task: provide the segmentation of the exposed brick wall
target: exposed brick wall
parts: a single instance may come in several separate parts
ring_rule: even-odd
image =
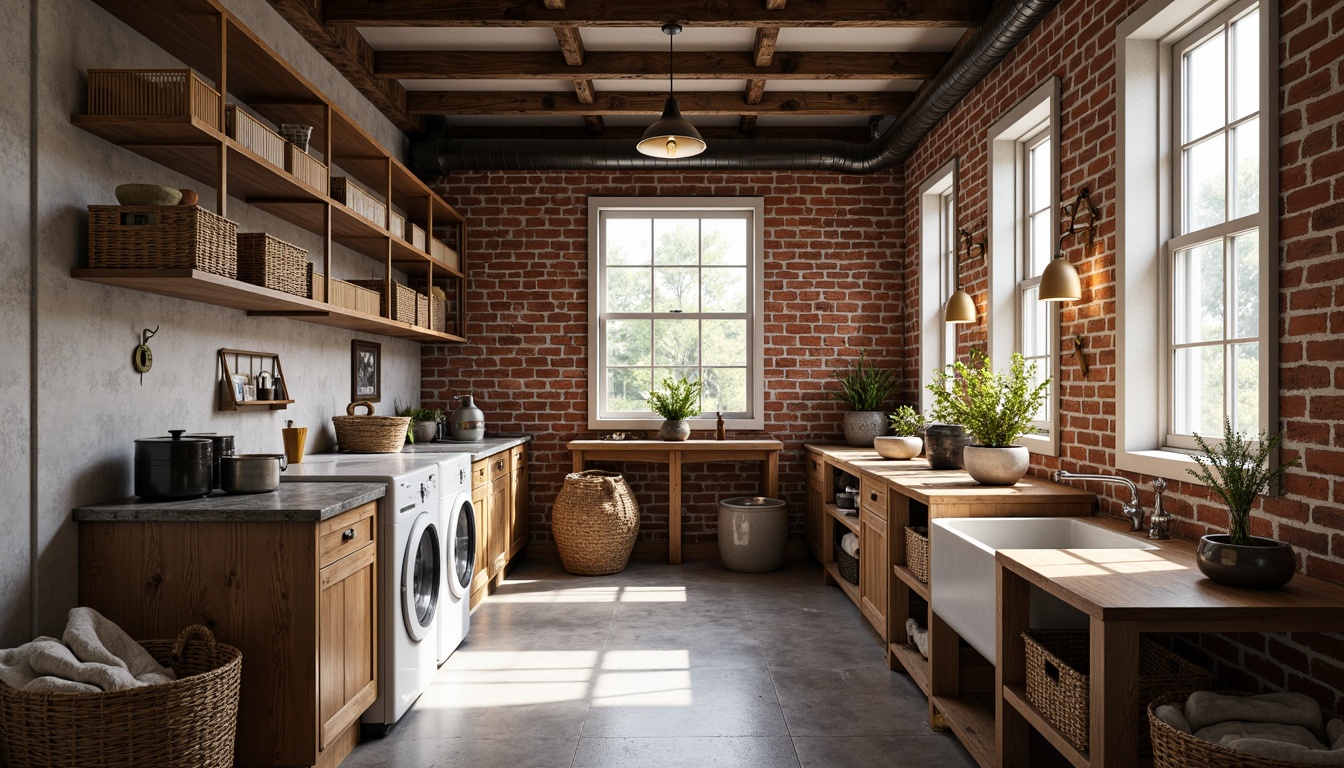
[[[1285,434],[1284,459],[1301,458],[1303,466],[1288,473],[1284,497],[1263,499],[1258,505],[1252,532],[1293,543],[1303,572],[1344,584],[1344,355],[1344,204],[1344,8],[1337,0],[1282,0],[1280,8],[1281,115],[1280,224],[1280,413]],[[1066,252],[1085,284],[1083,301],[1062,306],[1061,340],[1084,336],[1092,368],[1084,381],[1066,344],[1059,378],[1061,397],[1061,456],[1033,459],[1033,472],[1043,475],[1057,467],[1082,472],[1115,472],[1116,388],[1116,93],[1115,28],[1141,0],[1066,0],[930,134],[906,163],[906,211],[918,211],[918,186],[953,156],[960,156],[960,221],[983,233],[988,214],[986,132],[997,119],[1051,76],[1061,78],[1061,191],[1068,200],[1084,185],[1103,214],[1094,252],[1075,242]],[[1344,637],[1324,634],[1251,635],[1195,637],[1230,684],[1301,690],[1327,704],[1344,704]],[[1167,508],[1177,519],[1174,531],[1187,539],[1224,529],[1227,511],[1201,486],[1175,481],[1168,486]],[[961,330],[961,350],[986,343],[987,263],[963,264],[965,287],[978,302],[982,321]],[[906,242],[904,305],[911,308],[905,338],[912,349],[917,343],[918,230],[911,221]],[[1103,511],[1118,515],[1120,500],[1112,486],[1088,486],[1103,495]],[[907,379],[919,375],[917,358],[907,362]],[[1130,478],[1145,485],[1154,478],[1128,473]]]
[[[764,196],[766,434],[785,442],[780,475],[781,495],[790,502],[791,540],[804,541],[805,480],[801,447],[804,442],[838,439],[843,406],[831,398],[834,372],[847,366],[864,348],[879,365],[900,368],[905,353],[895,332],[902,318],[900,264],[904,239],[903,177],[898,169],[866,178],[817,173],[461,173],[443,181],[440,190],[469,220],[468,343],[423,348],[423,399],[429,407],[447,407],[453,394],[474,394],[491,430],[531,433],[529,517],[533,541],[550,541],[550,508],[572,463],[566,442],[594,435],[587,432],[588,198],[592,196]],[[684,542],[715,543],[718,498],[757,492],[757,465],[731,463],[687,466],[683,472]],[[641,506],[641,541],[667,542],[666,467],[623,465]]]

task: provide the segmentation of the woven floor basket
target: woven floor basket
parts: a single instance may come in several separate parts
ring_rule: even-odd
[[[153,640],[140,643],[158,662],[173,669],[180,679],[169,683],[106,693],[30,693],[0,685],[0,765],[16,768],[106,768],[150,766],[157,768],[228,768],[232,767],[240,685],[241,653],[237,648],[216,642],[210,630],[199,624],[185,628],[176,640]]]
[[[848,582],[855,585],[859,585],[859,560],[846,552],[837,540],[834,545],[834,553],[839,574]]]
[[[1234,750],[1177,730],[1155,716],[1156,708],[1165,704],[1184,703],[1192,691],[1173,690],[1153,699],[1148,706],[1147,713],[1153,751],[1153,768],[1288,768],[1305,765],[1300,762],[1291,762],[1272,759]],[[1240,692],[1219,692],[1224,695],[1237,696],[1249,696],[1255,694]],[[1327,721],[1339,715],[1332,712],[1322,711]]]
[[[404,445],[410,421],[409,417],[374,416],[374,405],[368,401],[359,401],[347,405],[347,416],[332,416],[339,451],[362,453],[399,453]],[[368,408],[367,415],[355,415],[355,410],[362,406]]]
[[[553,507],[552,530],[563,566],[569,572],[580,575],[604,575],[619,572],[625,568],[639,530],[639,510],[631,490],[621,474],[599,470],[589,470],[568,475]]]

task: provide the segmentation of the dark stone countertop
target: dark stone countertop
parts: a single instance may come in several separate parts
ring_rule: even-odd
[[[76,508],[74,514],[75,521],[164,521],[187,522],[321,522],[386,495],[386,484],[371,483],[283,483],[275,492],[256,494],[227,494],[217,491],[206,497],[179,501],[148,501],[135,497]]]

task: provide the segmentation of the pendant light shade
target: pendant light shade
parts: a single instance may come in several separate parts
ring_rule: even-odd
[[[673,159],[688,158],[702,153],[708,146],[696,128],[682,116],[674,92],[672,37],[682,31],[682,26],[674,22],[668,22],[662,26],[662,30],[669,38],[669,95],[660,119],[646,129],[636,149],[642,154],[656,158]]]
[[[950,297],[945,305],[944,322],[951,324],[972,323],[976,322],[976,310],[974,302],[967,292],[963,289],[958,288]]]
[[[1081,299],[1081,282],[1076,268],[1065,258],[1061,256],[1052,260],[1043,271],[1039,287],[1039,300],[1044,301],[1075,301]]]

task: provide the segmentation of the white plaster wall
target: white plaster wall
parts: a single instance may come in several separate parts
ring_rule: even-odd
[[[78,596],[76,527],[69,512],[74,506],[131,494],[133,441],[174,428],[232,434],[242,452],[279,452],[285,419],[309,428],[309,450],[328,448],[334,440],[329,417],[343,412],[349,397],[350,340],[359,336],[383,344],[383,409],[390,409],[394,398],[416,402],[420,391],[420,348],[416,343],[363,335],[282,318],[251,318],[238,311],[72,280],[69,269],[84,263],[88,205],[114,203],[113,189],[119,182],[140,181],[196,188],[210,207],[214,197],[204,186],[71,126],[68,116],[83,110],[84,73],[88,68],[181,66],[177,62],[89,0],[41,0],[38,23],[37,77],[39,82],[37,332],[37,429],[29,447],[39,457],[35,488],[37,579],[28,591],[5,589],[0,595],[0,618],[27,611],[30,598],[36,605],[36,624],[18,632],[6,628],[5,639],[25,639],[30,632],[57,633]],[[243,21],[381,141],[401,153],[405,139],[262,0],[234,0],[228,4]],[[216,412],[216,351],[225,346],[280,354],[294,405],[283,411]],[[320,255],[320,241],[312,235],[231,199],[228,216],[244,231],[266,231]],[[143,328],[156,328],[153,369],[142,382],[130,367],[130,354]],[[375,263],[348,252],[335,253],[343,276],[380,274]],[[4,497],[10,497],[11,478],[2,475]],[[0,579],[8,579],[9,565],[0,566]]]

